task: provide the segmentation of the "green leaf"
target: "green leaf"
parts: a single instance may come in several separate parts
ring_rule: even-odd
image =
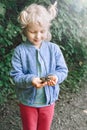
[[[6,8],[4,4],[0,3],[0,15],[4,16],[6,11]]]
[[[3,81],[0,81],[0,87],[4,86],[3,85]]]

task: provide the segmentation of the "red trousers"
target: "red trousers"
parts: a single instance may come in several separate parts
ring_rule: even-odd
[[[54,104],[51,105],[46,107],[38,108],[26,106],[22,104],[18,105],[20,106],[20,110],[23,127],[23,130],[50,130],[51,125],[54,113]]]

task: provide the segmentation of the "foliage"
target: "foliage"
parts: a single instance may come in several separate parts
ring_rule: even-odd
[[[86,55],[87,39],[87,13],[87,9],[86,4],[79,3],[82,1],[78,1],[79,5],[81,5],[82,6],[78,6],[75,1],[76,0],[58,0],[58,14],[57,18],[53,22],[53,26],[51,27],[52,35],[52,41],[53,41],[60,45],[60,47],[62,50],[64,54],[69,70],[69,75],[66,81],[61,85],[62,89],[69,90],[75,92],[79,90],[79,84],[85,76],[86,75],[85,71],[87,68],[86,61],[87,53]],[[15,0],[0,0],[0,61],[0,73],[1,71],[0,80],[0,103],[6,102],[5,101],[9,98],[14,98],[14,84],[10,76],[9,77],[9,72],[11,68],[11,57],[14,49],[16,45],[17,45],[21,42],[21,38],[20,33],[21,35],[21,30],[19,25],[17,21],[17,17],[19,12],[25,6],[34,2],[42,4],[48,6],[52,1],[52,3],[55,1],[51,0],[32,0],[34,1],[28,0],[19,0],[21,1]]]
[[[78,6],[78,11],[75,3],[73,3],[73,0],[67,1],[69,0],[61,0],[63,1],[59,1],[59,9],[58,13],[59,13],[57,18],[55,22],[54,20],[54,26],[52,28],[53,36],[53,40],[60,45],[61,48],[64,53],[69,70],[69,74],[68,79],[67,79],[65,84],[63,84],[63,89],[65,86],[65,90],[67,88],[71,91],[75,92],[79,90],[79,83],[85,78],[86,74],[87,65],[86,64],[87,55],[86,51],[87,45],[87,36],[86,38],[87,32],[87,22],[86,24],[87,16],[87,9],[83,6],[81,5],[82,9]],[[78,3],[80,4],[82,4],[83,3]]]

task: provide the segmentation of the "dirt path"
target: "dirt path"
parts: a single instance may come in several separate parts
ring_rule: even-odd
[[[66,94],[62,93],[60,100],[56,102],[55,111],[55,113],[52,125],[51,130],[87,130],[87,85],[85,84],[83,88],[84,89],[81,89],[80,93],[76,94],[64,93]],[[2,106],[0,106],[0,130],[21,130],[21,123],[19,111],[17,104],[13,101],[11,101],[7,103]]]
[[[72,95],[68,94],[64,95],[64,96],[60,101],[60,102],[56,104],[55,113],[55,114],[52,126],[52,130],[87,130],[87,85],[85,84],[83,89],[81,90],[79,94],[75,95],[76,94],[70,94]]]

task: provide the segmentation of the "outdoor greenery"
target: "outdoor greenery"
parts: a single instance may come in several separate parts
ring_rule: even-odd
[[[69,75],[65,82],[61,85],[61,88],[66,91],[75,92],[79,91],[80,84],[82,80],[86,77],[87,72],[86,74],[87,64],[86,66],[87,55],[86,51],[87,47],[87,20],[87,4],[86,0],[82,1],[83,0],[58,0],[58,14],[57,18],[53,21],[53,25],[51,28],[52,33],[53,37],[52,36],[52,41],[59,45],[63,52],[69,69]],[[26,6],[24,5],[28,5],[34,2],[42,4],[46,6],[46,7],[50,4],[54,2],[55,1],[45,0],[18,0],[0,0],[0,103],[4,103],[6,101],[10,98],[14,98],[15,96],[14,91],[15,86],[9,74],[11,67],[11,59],[13,52],[14,48],[25,38],[21,35],[21,30],[19,24],[17,20],[18,13]]]

